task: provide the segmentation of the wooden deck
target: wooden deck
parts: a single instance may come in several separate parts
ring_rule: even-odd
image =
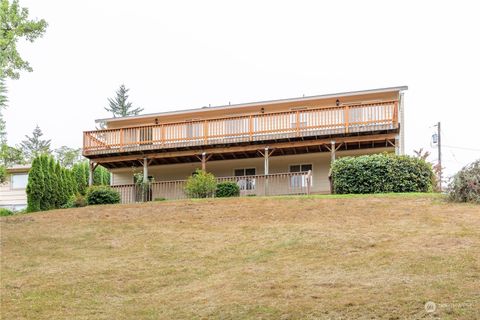
[[[221,145],[239,143],[260,143],[264,141],[279,139],[292,139],[343,134],[374,132],[385,130],[393,130],[398,128],[398,101],[388,101],[384,102],[323,108],[317,108],[274,113],[257,114],[184,122],[90,131],[84,132],[83,153],[87,157],[92,156],[138,152],[173,148]]]

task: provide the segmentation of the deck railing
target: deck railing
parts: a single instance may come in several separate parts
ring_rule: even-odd
[[[224,143],[244,142],[331,134],[359,132],[398,128],[398,105],[397,101],[384,102],[324,108],[319,108],[273,113],[246,115],[213,119],[122,128],[90,131],[84,131],[83,154],[94,154],[123,152],[184,146],[209,145]]]
[[[216,178],[217,182],[233,181],[240,187],[240,196],[288,195],[299,194],[309,194],[312,184],[312,177],[311,170],[307,172],[282,173],[263,175],[220,177]],[[166,181],[152,182],[145,186],[131,184],[111,186],[121,194],[121,203],[132,203],[150,201],[158,199],[167,199],[171,200],[188,198],[185,192],[186,180],[175,180],[171,181]]]

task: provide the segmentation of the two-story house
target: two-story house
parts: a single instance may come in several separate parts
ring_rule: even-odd
[[[386,152],[404,153],[403,91],[407,90],[406,86],[388,88],[229,105],[97,120],[106,124],[106,129],[84,132],[83,155],[89,159],[91,171],[98,165],[104,166],[112,172],[111,184],[121,192],[123,202],[135,201],[134,174],[139,172],[152,181],[152,197],[179,198],[184,197],[183,190],[185,179],[199,168],[212,172],[220,181],[231,180],[238,182],[243,195],[250,194],[262,195],[312,193],[330,193],[329,175],[330,163],[337,157]]]

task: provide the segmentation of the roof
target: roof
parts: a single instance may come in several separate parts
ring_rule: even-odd
[[[403,91],[408,90],[408,86],[398,86],[394,87],[390,87],[373,89],[356,91],[345,92],[330,94],[326,94],[282,99],[261,101],[237,104],[233,104],[209,107],[204,107],[174,111],[170,111],[140,115],[136,116],[120,117],[97,119],[96,122],[108,122],[123,121],[129,119],[138,119],[149,118],[157,116],[178,115],[187,113],[208,111],[213,110],[226,110],[236,108],[248,107],[258,105],[265,105],[281,103],[296,102],[307,101],[321,99],[325,99],[357,95],[381,93],[388,92]]]
[[[8,173],[26,172],[27,172],[31,169],[31,165],[29,164],[25,164],[27,165],[16,165],[8,167],[6,169]]]

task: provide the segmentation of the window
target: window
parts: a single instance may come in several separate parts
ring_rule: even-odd
[[[234,172],[235,177],[245,177],[243,178],[237,178],[237,183],[239,186],[241,191],[242,190],[254,190],[255,188],[255,178],[251,177],[252,176],[256,175],[256,169],[254,168],[242,168],[240,169],[235,169]]]
[[[25,189],[27,185],[28,179],[28,175],[27,173],[23,173],[21,174],[12,174],[11,179],[12,189]]]
[[[291,188],[302,188],[307,186],[307,175],[305,174],[299,174],[291,177],[290,184]],[[295,165],[290,165],[289,171],[292,173],[301,173],[307,172],[312,170],[312,164],[299,164]],[[312,184],[312,178],[310,181],[310,187]]]

